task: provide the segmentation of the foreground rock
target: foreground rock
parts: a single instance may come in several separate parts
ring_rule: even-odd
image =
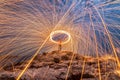
[[[73,54],[72,52],[64,51],[60,52],[56,51],[54,51],[50,53],[45,53],[37,55],[37,56],[29,67],[28,69],[23,75],[20,80],[66,80],[64,79],[71,80],[80,80],[82,77],[82,80],[99,80],[99,74],[98,63],[98,59],[86,56],[83,56],[79,54]],[[109,56],[105,56],[107,57],[101,58],[99,60],[100,64],[100,68],[102,80],[120,80],[120,77],[115,72],[115,62],[116,62],[114,58]],[[22,69],[26,66],[27,60],[26,62],[19,64],[17,64],[13,66],[5,67],[4,69],[0,71],[0,80],[15,80],[20,73]]]

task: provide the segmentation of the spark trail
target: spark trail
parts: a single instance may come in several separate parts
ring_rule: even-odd
[[[98,58],[108,54],[115,57],[117,64],[114,66],[117,67],[120,65],[119,60],[119,52],[116,51],[116,49],[120,49],[120,22],[119,24],[120,18],[120,1],[118,0],[65,0],[1,0],[0,3],[0,69],[3,69],[5,65],[16,64],[22,62],[29,61],[27,65],[23,70],[19,76],[18,79],[19,80],[20,78],[28,68],[31,63],[36,55],[45,51],[50,51],[57,50],[56,46],[58,46],[49,40],[51,32],[58,30],[62,30],[67,32],[71,34],[72,42],[67,43],[63,46],[63,50],[74,51],[74,53],[79,53],[85,56],[89,56],[96,57]],[[73,57],[72,56],[71,60],[66,77],[66,80],[68,80],[67,79],[72,62]],[[99,61],[98,59],[99,75],[99,79],[101,80],[100,73]],[[84,71],[85,64],[84,62],[83,68],[82,75]]]

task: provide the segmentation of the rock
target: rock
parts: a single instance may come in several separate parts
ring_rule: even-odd
[[[20,80],[65,80],[68,71],[69,73],[67,79],[68,80],[80,80],[81,76],[82,78],[82,80],[99,80],[98,59],[99,61],[100,61],[100,68],[102,80],[109,78],[106,80],[119,80],[120,78],[117,74],[116,74],[112,72],[116,69],[115,68],[113,65],[115,64],[115,60],[107,59],[103,59],[103,57],[99,59],[94,58],[92,57],[87,56],[83,56],[79,54],[74,54],[74,57],[71,64],[70,64],[72,57],[73,53],[68,51],[64,51],[58,52],[59,51],[54,51],[50,53],[46,53],[37,55],[31,64],[28,69],[23,75]],[[20,69],[18,70],[13,70],[11,73],[9,69],[11,69],[12,69],[13,66],[6,67],[4,68],[9,68],[4,70],[7,70],[5,71],[1,71],[0,74],[0,80],[15,80],[15,79],[19,74],[21,72],[21,68],[23,70],[28,62],[26,60],[26,62],[18,64],[15,64],[14,67],[16,69]],[[84,67],[83,69],[83,64],[85,64]],[[6,72],[8,73],[3,73]],[[85,63],[84,61],[85,59]],[[69,70],[68,68],[69,66]],[[83,74],[82,72],[83,70]],[[112,74],[109,74],[110,73]],[[110,75],[107,75],[108,74]]]
[[[1,75],[0,76],[0,80],[15,80],[15,77],[11,75],[7,74],[3,74]]]
[[[55,63],[59,63],[60,62],[60,58],[55,57],[53,60]]]

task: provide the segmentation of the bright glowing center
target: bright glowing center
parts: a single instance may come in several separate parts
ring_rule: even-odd
[[[55,43],[58,44],[65,44],[69,42],[71,38],[70,32],[69,34],[68,32],[61,30],[56,30],[58,31],[53,31],[50,35],[50,40]]]

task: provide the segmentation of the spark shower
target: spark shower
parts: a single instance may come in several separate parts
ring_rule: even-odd
[[[63,46],[63,50],[66,50],[81,54],[85,56],[101,57],[101,56],[110,54],[110,55],[114,56],[117,61],[117,65],[119,65],[119,55],[116,49],[120,49],[120,0],[1,0],[0,3],[0,68],[1,68],[6,65],[11,61],[14,63],[24,61],[30,59],[30,61],[26,68],[27,70],[27,68],[37,54],[40,54],[45,51],[52,51],[57,49],[56,47],[57,45],[50,41],[50,34],[55,31],[60,30],[66,31],[66,32],[70,33],[71,37],[71,40]],[[17,58],[13,58],[13,56],[17,56]],[[24,69],[23,74],[25,70],[26,69]]]

